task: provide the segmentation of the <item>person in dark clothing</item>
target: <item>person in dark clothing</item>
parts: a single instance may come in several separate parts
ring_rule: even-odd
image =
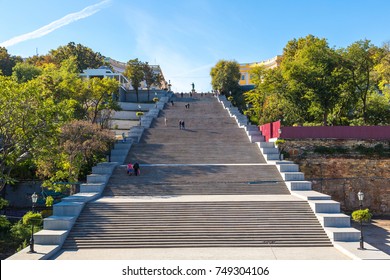
[[[184,119],[181,123],[181,126],[184,131],[185,128],[185,124]]]
[[[140,168],[138,162],[137,162],[135,163],[134,163],[133,167],[134,171],[134,175],[137,176],[140,174]]]

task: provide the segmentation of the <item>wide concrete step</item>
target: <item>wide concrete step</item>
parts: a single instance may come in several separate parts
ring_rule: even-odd
[[[314,191],[310,190],[304,190],[302,191],[292,191],[291,194],[305,200],[330,200],[331,198],[331,196]]]
[[[315,213],[340,213],[340,203],[332,200],[312,200],[308,202],[311,208],[312,208]]]
[[[229,195],[267,194],[271,195],[290,194],[284,183],[275,166],[267,165],[260,165],[256,166],[246,165],[228,166],[224,165],[218,166],[201,165],[197,166],[141,166],[141,176],[127,176],[125,166],[117,167],[110,179],[104,191],[104,196],[143,196],[147,195],[156,196],[185,195]]]
[[[344,228],[352,226],[350,222],[351,220],[350,216],[340,213],[328,213],[322,214],[318,213],[316,215],[320,222],[324,227],[337,227]]]
[[[303,181],[304,179],[304,173],[300,172],[281,172],[281,174],[282,178],[286,181]]]
[[[308,181],[287,181],[285,183],[287,187],[290,191],[296,191],[307,190],[311,190],[312,188],[312,182]]]
[[[267,148],[260,148],[261,152],[264,154],[279,154],[279,150],[277,148],[271,147],[270,148],[266,147]]]
[[[331,240],[335,241],[350,242],[355,242],[360,240],[360,231],[352,227],[344,228],[327,227],[326,226],[325,231]]]
[[[278,164],[280,165],[276,165],[278,170],[281,172],[299,172],[299,165],[295,164]]]
[[[131,248],[202,247],[261,247],[266,246],[281,247],[302,246],[306,247],[319,246],[332,246],[329,239],[307,203],[302,201],[258,201],[236,202],[225,201],[221,202],[139,202],[127,203],[101,202],[91,203],[86,207],[73,228],[64,244],[63,249],[104,248]]]

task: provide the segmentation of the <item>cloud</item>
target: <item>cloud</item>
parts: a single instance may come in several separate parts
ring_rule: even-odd
[[[87,17],[91,16],[105,7],[112,1],[110,0],[105,0],[95,4],[89,6],[78,12],[73,13],[69,14],[38,29],[34,31],[14,37],[4,42],[0,43],[0,46],[6,47],[6,48],[28,40],[42,37],[56,30],[57,29],[79,20]]]

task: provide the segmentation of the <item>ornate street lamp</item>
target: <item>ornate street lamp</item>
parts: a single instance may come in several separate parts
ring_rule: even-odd
[[[360,221],[360,248],[357,249],[364,250],[364,245],[363,230],[362,219]],[[359,191],[357,195],[358,197],[360,210],[362,210],[364,195],[365,194],[361,191]]]
[[[30,245],[30,249],[29,253],[35,253],[34,248],[34,221],[32,221],[31,226],[31,232]],[[34,192],[32,196],[31,195],[32,205],[32,211],[34,214],[35,209],[35,205],[37,201],[38,197],[38,195]]]

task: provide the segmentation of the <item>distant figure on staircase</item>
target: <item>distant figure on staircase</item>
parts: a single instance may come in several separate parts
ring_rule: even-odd
[[[181,122],[181,126],[184,131],[185,128],[185,123],[183,119]]]
[[[165,126],[167,126],[167,118],[166,117],[164,118]]]
[[[134,172],[134,169],[132,164],[130,163],[128,163],[127,166],[127,174],[130,176],[132,176]]]
[[[140,168],[138,162],[137,162],[135,163],[134,163],[133,167],[134,171],[134,175],[136,176],[140,175]]]
[[[182,120],[179,120],[179,128],[181,131],[182,127]]]

